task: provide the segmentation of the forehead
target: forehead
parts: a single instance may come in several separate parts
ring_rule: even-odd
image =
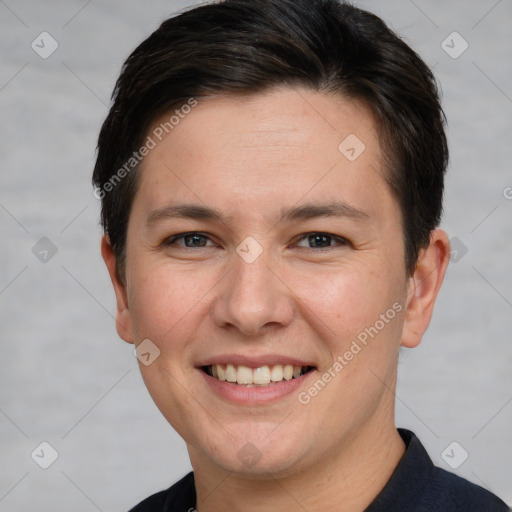
[[[380,153],[378,145],[377,126],[369,109],[359,101],[347,100],[337,94],[325,94],[299,87],[294,88],[281,86],[260,93],[219,96],[197,100],[192,98],[156,119],[149,131],[161,149],[165,148],[165,140],[171,136],[175,151],[186,148],[186,140],[193,141],[198,134],[203,140],[192,156],[199,156],[206,151],[224,150],[228,144],[230,149],[239,153],[256,146],[264,148],[266,152],[286,146],[290,149],[288,157],[293,157],[293,147],[300,153],[308,143],[314,143],[315,148],[323,147],[338,150],[338,144],[348,135],[359,136],[376,156]],[[158,147],[152,153],[153,158],[160,153]]]
[[[368,109],[360,103],[346,100],[340,97],[297,88],[276,88],[263,93],[241,96],[228,96],[197,100],[197,105],[191,108],[176,109],[163,115],[154,122],[147,135],[156,143],[144,159],[140,168],[140,178],[136,201],[155,207],[164,206],[173,195],[196,202],[216,203],[211,206],[236,208],[242,199],[246,206],[270,208],[284,204],[297,204],[303,197],[313,201],[316,195],[331,195],[333,200],[348,195],[354,203],[359,190],[359,207],[373,208],[369,195],[375,197],[390,192],[382,176],[382,161],[376,124]]]

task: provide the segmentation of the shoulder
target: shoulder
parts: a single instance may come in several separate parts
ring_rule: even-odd
[[[502,500],[492,493],[485,489],[463,478],[438,467],[434,467],[430,476],[429,483],[424,493],[421,497],[421,502],[420,509],[426,512],[432,512],[440,510],[439,505],[442,504],[443,510],[459,511],[464,512],[478,511],[493,512],[508,512],[510,509]]]
[[[195,506],[196,498],[193,472],[190,472],[183,478],[177,482],[168,489],[157,493],[150,496],[128,511],[130,512],[195,512]]]
[[[419,512],[510,512],[509,507],[499,498],[489,491],[455,474],[435,466],[421,443],[414,433],[403,429],[399,429],[400,434],[406,443],[407,447],[405,459],[408,473],[414,473],[418,471],[421,475],[421,481],[417,487],[417,506],[413,509]],[[402,481],[402,485],[406,482]]]
[[[387,484],[365,512],[381,512],[396,511],[419,512],[510,512],[509,507],[495,495],[485,489],[441,468],[435,466],[421,443],[414,433],[405,429],[397,429],[406,446],[405,453]]]

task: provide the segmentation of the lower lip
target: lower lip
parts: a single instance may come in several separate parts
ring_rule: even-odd
[[[297,378],[289,380],[284,380],[277,383],[266,386],[254,386],[250,387],[231,383],[226,381],[222,381],[209,375],[201,369],[198,369],[209,386],[211,390],[225,399],[241,405],[255,405],[271,403],[292,394],[300,388],[304,383],[316,370],[312,370]]]

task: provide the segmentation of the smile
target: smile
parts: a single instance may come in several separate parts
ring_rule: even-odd
[[[289,364],[284,365],[280,364],[259,366],[258,368],[251,368],[247,366],[228,364],[215,364],[213,365],[203,366],[202,370],[210,376],[218,380],[247,387],[263,387],[275,385],[283,381],[289,381],[298,378],[314,369],[312,366],[296,366]]]

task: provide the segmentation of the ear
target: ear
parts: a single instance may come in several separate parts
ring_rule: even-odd
[[[117,272],[116,257],[110,242],[108,235],[103,235],[101,242],[101,253],[108,270],[114,289],[117,303],[116,322],[116,329],[119,336],[125,341],[129,343],[134,343],[133,330],[131,315],[129,309],[126,290],[126,286],[120,282]]]
[[[442,229],[437,229],[432,232],[429,245],[420,252],[415,270],[407,286],[407,303],[401,345],[410,348],[416,347],[421,341],[422,337],[430,322],[436,298],[444,278],[445,273],[448,266],[450,254],[450,246],[447,234]]]

